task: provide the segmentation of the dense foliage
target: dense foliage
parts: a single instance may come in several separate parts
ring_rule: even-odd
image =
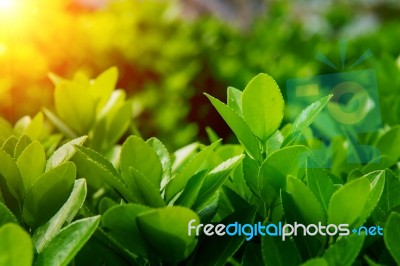
[[[0,173],[1,195],[1,245],[0,259],[8,265],[67,265],[73,261],[77,265],[142,265],[149,264],[223,265],[227,262],[245,265],[265,264],[270,265],[348,265],[365,262],[371,265],[400,263],[400,254],[397,246],[400,198],[400,184],[398,164],[400,150],[391,144],[400,137],[399,126],[389,127],[364,138],[366,144],[376,145],[380,152],[380,161],[356,164],[347,164],[346,155],[351,147],[345,139],[336,139],[321,145],[332,146],[334,165],[330,168],[304,167],[311,163],[322,163],[324,158],[313,154],[312,149],[321,143],[311,137],[310,126],[329,102],[331,94],[305,108],[293,123],[282,125],[285,104],[280,90],[274,79],[265,74],[259,74],[251,80],[243,91],[228,87],[227,105],[210,95],[206,95],[236,136],[240,144],[225,144],[210,130],[211,145],[193,143],[172,153],[155,137],[145,140],[137,135],[130,135],[121,144],[117,143],[128,128],[131,102],[126,102],[122,91],[113,90],[117,77],[116,68],[111,68],[90,82],[85,76],[78,75],[72,82],[56,76],[55,112],[44,109],[47,120],[41,112],[33,118],[24,117],[12,127],[3,119],[1,125]],[[380,225],[384,230],[384,235],[318,236],[314,237],[294,236],[283,242],[279,237],[257,236],[246,242],[246,235],[227,237],[189,235],[187,229],[191,219],[196,223],[261,223],[348,224],[354,229],[363,225]],[[86,94],[84,105],[75,100]],[[47,121],[54,125],[53,132]]]

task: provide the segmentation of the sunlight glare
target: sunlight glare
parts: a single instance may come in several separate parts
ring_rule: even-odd
[[[14,11],[16,6],[15,4],[15,0],[0,0],[0,12],[5,13],[5,14],[10,13]]]

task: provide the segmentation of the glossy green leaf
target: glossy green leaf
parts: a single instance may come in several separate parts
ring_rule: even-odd
[[[24,185],[25,191],[28,191],[32,185],[41,175],[44,171],[46,163],[46,157],[44,149],[41,143],[34,141],[26,147],[17,160],[16,163],[21,175]]]
[[[254,135],[264,142],[278,129],[283,119],[284,103],[282,95],[278,86],[273,78],[266,74],[259,74],[251,80],[243,91],[242,100],[243,117],[247,124],[250,128]]]
[[[357,235],[359,234],[354,234],[343,237],[340,237],[337,241],[326,250],[323,256],[323,258],[327,261],[329,265],[339,265],[348,266],[352,265],[360,252],[364,242],[365,234]]]
[[[54,94],[55,103],[55,107],[58,115],[69,127],[79,134],[87,134],[90,128],[93,124],[95,117],[95,103],[92,96],[87,88],[76,83],[69,81],[65,81],[59,83],[56,87]]]
[[[152,186],[159,190],[163,171],[161,163],[156,152],[145,141],[140,138],[136,136],[130,136],[124,143],[122,146],[121,155],[120,161],[121,165],[122,176],[128,186],[135,186],[131,184],[133,182],[130,178],[130,172],[129,168],[131,167],[135,169],[143,175]]]
[[[105,212],[102,219],[102,225],[108,229],[110,235],[120,243],[123,247],[127,249],[134,254],[141,256],[147,257],[149,252],[147,244],[143,238],[136,222],[136,218],[140,213],[148,211],[152,209],[144,205],[134,204],[127,204],[113,207]]]
[[[195,202],[197,198],[203,183],[205,175],[206,175],[206,171],[201,171],[196,174],[190,178],[190,179],[182,192],[174,203],[174,205],[178,205],[186,207],[191,208]]]
[[[384,189],[385,181],[385,172],[383,171],[375,171],[364,176],[369,179],[371,184],[371,191],[368,196],[368,198],[364,207],[359,217],[355,222],[354,225],[355,227],[363,225],[368,218],[376,207],[379,201]]]
[[[241,162],[245,155],[240,155],[231,158],[227,160],[220,164],[212,170],[206,175],[201,188],[198,195],[197,202],[201,203],[206,201],[210,197],[218,190],[229,176],[233,169]]]
[[[20,155],[32,142],[31,138],[25,135],[22,135],[18,140],[17,144],[16,144],[13,156],[17,160]]]
[[[298,207],[304,218],[306,223],[309,224],[313,223],[316,224],[320,222],[325,225],[326,221],[326,214],[322,207],[320,203],[312,191],[302,182],[298,179],[292,176],[287,176],[286,192],[290,193],[297,207]]]
[[[233,87],[228,87],[227,92],[227,105],[231,108],[240,116],[242,116],[242,91],[239,90]]]
[[[23,209],[23,218],[26,223],[33,228],[36,228],[50,219],[62,206],[67,200],[72,190],[76,175],[76,168],[74,164],[70,162],[66,162],[44,174],[34,183],[25,198]]]
[[[399,244],[400,234],[400,226],[399,228],[400,220],[400,214],[395,212],[392,212],[388,218],[384,228],[384,241],[387,248],[397,264],[400,264],[400,248]]]
[[[305,166],[309,149],[304,146],[289,146],[270,154],[263,163],[260,169],[258,177],[258,188],[260,192],[260,196],[265,200],[267,204],[272,204],[279,196],[279,190],[285,188],[286,184],[286,177],[289,175],[297,176],[298,170]]]
[[[18,138],[13,135],[10,136],[10,137],[6,139],[2,146],[2,149],[11,156],[13,157],[14,155],[15,148],[18,141]]]
[[[23,134],[27,136],[33,140],[38,140],[40,137],[43,131],[44,127],[44,118],[43,113],[39,112],[39,113],[35,115],[31,121],[27,126],[22,133]]]
[[[73,146],[78,145],[82,145],[86,141],[88,137],[87,136],[83,136],[78,138],[77,138],[70,141],[65,144],[56,150],[50,157],[47,162],[46,167],[46,172],[67,161],[73,157],[76,151],[75,147]]]
[[[397,125],[388,130],[386,133],[379,138],[376,144],[376,148],[380,151],[381,155],[386,155],[396,161],[400,158],[400,146],[398,145],[392,145],[395,143],[400,143],[400,126],[398,125]]]
[[[33,246],[29,234],[20,227],[18,225],[9,223],[0,227],[0,264],[6,266],[31,266],[33,259]]]
[[[319,114],[325,107],[326,106],[333,95],[328,95],[313,103],[304,109],[300,114],[295,120],[293,123],[292,127],[292,131],[288,138],[286,139],[285,140],[285,144],[283,145],[287,145],[291,143],[297,139],[300,135],[303,130],[308,127],[312,124]]]
[[[321,204],[324,210],[327,211],[328,209],[330,199],[335,190],[334,185],[331,179],[326,171],[320,168],[307,168],[306,171],[307,185],[315,195]]]
[[[189,161],[196,155],[198,150],[201,146],[201,144],[197,142],[196,142],[189,144],[175,151],[172,156],[173,162],[172,167],[172,171],[176,173],[178,173],[182,171],[182,170]]]
[[[44,107],[42,108],[43,112],[51,123],[62,133],[67,137],[72,138],[77,138],[78,136],[78,134],[56,115],[48,109]]]
[[[385,221],[389,214],[395,207],[400,206],[400,181],[398,177],[390,170],[385,170],[385,183],[383,192],[381,197],[374,211],[373,217],[376,222],[381,223]]]
[[[86,181],[83,179],[79,179],[75,181],[75,183],[72,192],[67,201],[49,221],[40,227],[35,231],[32,239],[34,243],[36,250],[40,253],[49,241],[51,241],[65,223],[70,223],[77,213],[82,206],[86,197],[87,190],[86,185]]]
[[[259,179],[259,174],[258,176],[259,170],[259,166],[258,162],[252,159],[248,156],[246,156],[243,160],[243,176],[245,180],[247,185],[255,195],[260,196]]]
[[[100,216],[93,216],[95,217],[85,218],[74,222],[64,228],[47,244],[43,250],[38,256],[35,263],[36,266],[55,265],[64,266],[69,264],[74,257],[89,239],[95,231],[100,221]]]
[[[260,158],[259,143],[257,139],[252,132],[249,127],[246,123],[234,110],[217,99],[207,94],[206,95],[218,112],[222,117],[234,133],[239,141],[244,147],[247,153],[253,158],[257,160]]]
[[[332,195],[329,205],[328,210],[328,224],[348,224],[350,225],[358,219],[361,215],[364,208],[366,204],[371,190],[371,186],[369,180],[364,177],[345,184]]]
[[[168,151],[162,142],[156,138],[152,137],[154,138],[151,138],[146,141],[155,151],[161,163],[163,171],[163,175],[161,183],[161,188],[163,188],[169,180],[171,176],[171,172],[172,164],[170,156]]]
[[[115,67],[111,67],[102,73],[94,80],[89,89],[91,94],[99,101],[97,107],[97,111],[101,110],[106,103],[115,88],[117,82],[118,76],[118,69]]]
[[[135,184],[135,189],[133,190],[134,196],[142,200],[143,203],[152,207],[164,207],[165,203],[162,198],[159,189],[158,189],[151,184],[148,179],[137,170],[135,169],[136,168],[130,167],[130,174],[132,179]],[[135,192],[137,186],[137,195]]]
[[[157,209],[137,215],[137,223],[139,230],[153,252],[165,260],[171,263],[176,263],[188,257],[196,247],[197,241],[195,234],[188,235],[188,225],[190,221],[194,220],[193,225],[197,225],[200,221],[199,216],[191,210],[187,208],[176,206]]]
[[[132,112],[132,103],[127,101],[124,105],[119,108],[118,109],[113,115],[109,117],[108,122],[107,135],[106,137],[108,141],[108,145],[113,145],[117,143],[128,129],[131,122]]]
[[[179,192],[184,189],[185,186],[192,176],[196,174],[201,168],[201,167],[211,154],[220,141],[218,141],[206,147],[194,156],[183,168],[168,184],[166,188],[166,197],[167,203]]]
[[[127,186],[120,175],[109,161],[108,161],[100,154],[95,151],[85,147],[81,146],[74,146],[77,151],[73,159],[74,163],[77,165],[78,175],[84,177],[90,183],[96,183],[100,185],[104,182],[119,192],[125,200],[132,202],[137,201],[129,190]]]
[[[2,184],[2,188],[3,196],[5,196],[7,190],[11,194],[10,196],[17,200],[21,202],[24,196],[24,185],[17,166],[15,162],[10,155],[5,152],[0,148],[0,182],[5,184]]]
[[[13,213],[8,209],[6,205],[0,201],[0,227],[7,223],[17,223],[17,220]]]

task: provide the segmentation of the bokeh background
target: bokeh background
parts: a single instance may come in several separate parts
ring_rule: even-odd
[[[203,93],[207,92],[221,99],[225,99],[226,86],[233,86],[241,90],[253,76],[261,72],[267,73],[275,78],[285,95],[286,80],[316,75],[363,69],[374,69],[377,74],[383,120],[384,124],[394,125],[400,123],[400,2],[395,0],[321,1],[213,0],[184,0],[178,1],[138,0],[0,0],[0,114],[12,123],[24,115],[34,115],[43,106],[52,107],[54,86],[48,76],[50,72],[70,79],[78,71],[94,77],[111,66],[117,66],[120,74],[118,87],[126,90],[133,101],[134,124],[145,138],[157,136],[171,148],[179,147],[196,139],[206,139],[206,127],[212,127],[220,137],[229,138],[230,134],[222,120],[211,107]],[[345,39],[348,44],[346,62],[342,67],[338,42]],[[369,48],[373,56],[352,69],[352,64]],[[315,59],[317,53],[325,54],[337,68],[333,68]]]

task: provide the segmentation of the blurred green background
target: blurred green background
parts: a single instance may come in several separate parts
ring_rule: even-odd
[[[171,148],[179,147],[196,139],[206,139],[205,127],[209,126],[215,130],[220,137],[229,138],[231,134],[222,120],[211,107],[203,93],[207,92],[221,99],[225,99],[226,86],[233,86],[242,90],[251,78],[261,72],[267,73],[275,78],[284,94],[286,79],[353,70],[372,68],[377,74],[383,120],[385,124],[394,125],[400,123],[400,3],[396,1],[339,1],[193,0],[170,1],[142,0],[0,0],[0,113],[12,123],[24,115],[34,115],[43,106],[52,106],[54,86],[48,77],[50,72],[70,79],[77,70],[94,77],[111,66],[117,66],[120,73],[118,87],[126,90],[133,103],[134,124],[145,138],[156,135]],[[338,40],[346,40],[348,44],[346,63],[342,69]],[[354,68],[349,68],[366,49],[372,50],[373,57]],[[316,60],[315,55],[319,52],[327,56],[338,68],[334,69]]]

